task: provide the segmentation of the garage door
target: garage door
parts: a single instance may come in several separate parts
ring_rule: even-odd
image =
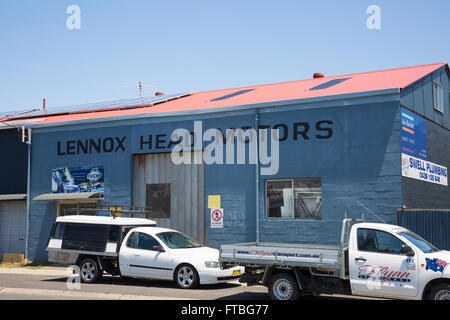
[[[206,245],[205,233],[204,202],[204,165],[186,164],[176,165],[172,162],[170,153],[163,153],[161,154],[146,154],[134,156],[134,174],[133,205],[139,207],[151,207],[152,213],[147,217],[157,222],[157,226],[179,230]]]
[[[24,253],[25,249],[25,240],[26,218],[26,201],[0,201],[0,259],[2,259],[3,253]]]

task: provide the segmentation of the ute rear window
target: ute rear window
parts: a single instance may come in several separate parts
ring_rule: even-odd
[[[82,240],[101,241],[106,239],[106,234],[109,226],[97,225],[88,225],[86,224],[82,225],[72,224],[67,226],[67,230],[65,239],[70,240]]]

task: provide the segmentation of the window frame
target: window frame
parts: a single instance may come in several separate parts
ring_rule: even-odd
[[[362,227],[357,229],[357,242],[356,240],[357,250],[360,252],[370,253],[381,254],[387,254],[399,256],[405,255],[400,252],[396,253],[397,252],[388,252],[378,251],[378,243],[376,246],[376,251],[361,250],[359,242],[358,233],[361,230],[366,230],[375,232],[375,234],[378,232],[386,234],[398,240],[401,244],[399,248],[400,250],[403,245],[408,245],[408,244],[404,242],[404,241],[394,234],[391,233],[387,231]]]
[[[144,232],[134,231],[130,234],[130,235],[128,239],[127,238],[126,246],[131,249],[149,251],[156,251],[158,250],[140,248],[136,246],[137,237],[139,237],[139,234],[142,234],[153,239],[156,243],[158,245],[162,247],[161,243],[157,239],[157,238]],[[132,237],[134,237],[134,239],[132,241],[134,242],[134,246],[130,246],[128,242],[129,242]]]
[[[443,114],[444,112],[444,95],[443,88],[439,82],[433,80],[432,83],[433,93],[432,91],[433,99],[433,108]]]
[[[96,199],[94,200],[69,200],[57,201],[57,217],[64,216],[63,211],[65,209],[61,208],[65,205],[76,205],[76,208],[81,210],[80,211],[77,210],[77,212],[72,214],[67,214],[70,215],[80,215],[80,212],[81,211],[83,210],[83,207],[80,207],[80,205],[87,204],[95,204],[97,207],[98,202]],[[82,214],[84,215],[86,213],[81,213]],[[92,215],[97,215],[95,214],[94,214]]]
[[[265,179],[265,219],[268,220],[282,221],[305,220],[309,221],[314,220],[322,220],[322,203],[320,209],[318,216],[307,216],[295,217],[295,180],[318,180],[320,184],[320,201],[323,202],[322,191],[322,177],[299,177],[295,178],[289,178],[269,179]],[[268,187],[268,183],[273,182],[285,182],[290,180],[291,184],[292,196],[291,203],[292,211],[292,215],[288,217],[269,217],[269,206]]]

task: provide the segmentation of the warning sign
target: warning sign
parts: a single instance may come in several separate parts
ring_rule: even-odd
[[[121,207],[110,207],[110,216],[113,217],[121,217],[121,209],[122,211]]]
[[[211,228],[223,228],[223,212],[224,212],[222,208],[211,208]]]

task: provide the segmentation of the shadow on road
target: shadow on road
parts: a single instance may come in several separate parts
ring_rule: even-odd
[[[137,278],[124,277],[114,276],[104,276],[101,281],[92,285],[100,284],[101,285],[109,285],[147,287],[159,288],[176,289],[185,290],[178,287],[174,281],[156,280]],[[240,287],[242,285],[235,283],[219,283],[221,284],[207,285],[201,285],[196,288],[190,290],[212,290],[232,288]],[[44,279],[40,281],[47,282],[68,282],[66,277],[61,278]]]

